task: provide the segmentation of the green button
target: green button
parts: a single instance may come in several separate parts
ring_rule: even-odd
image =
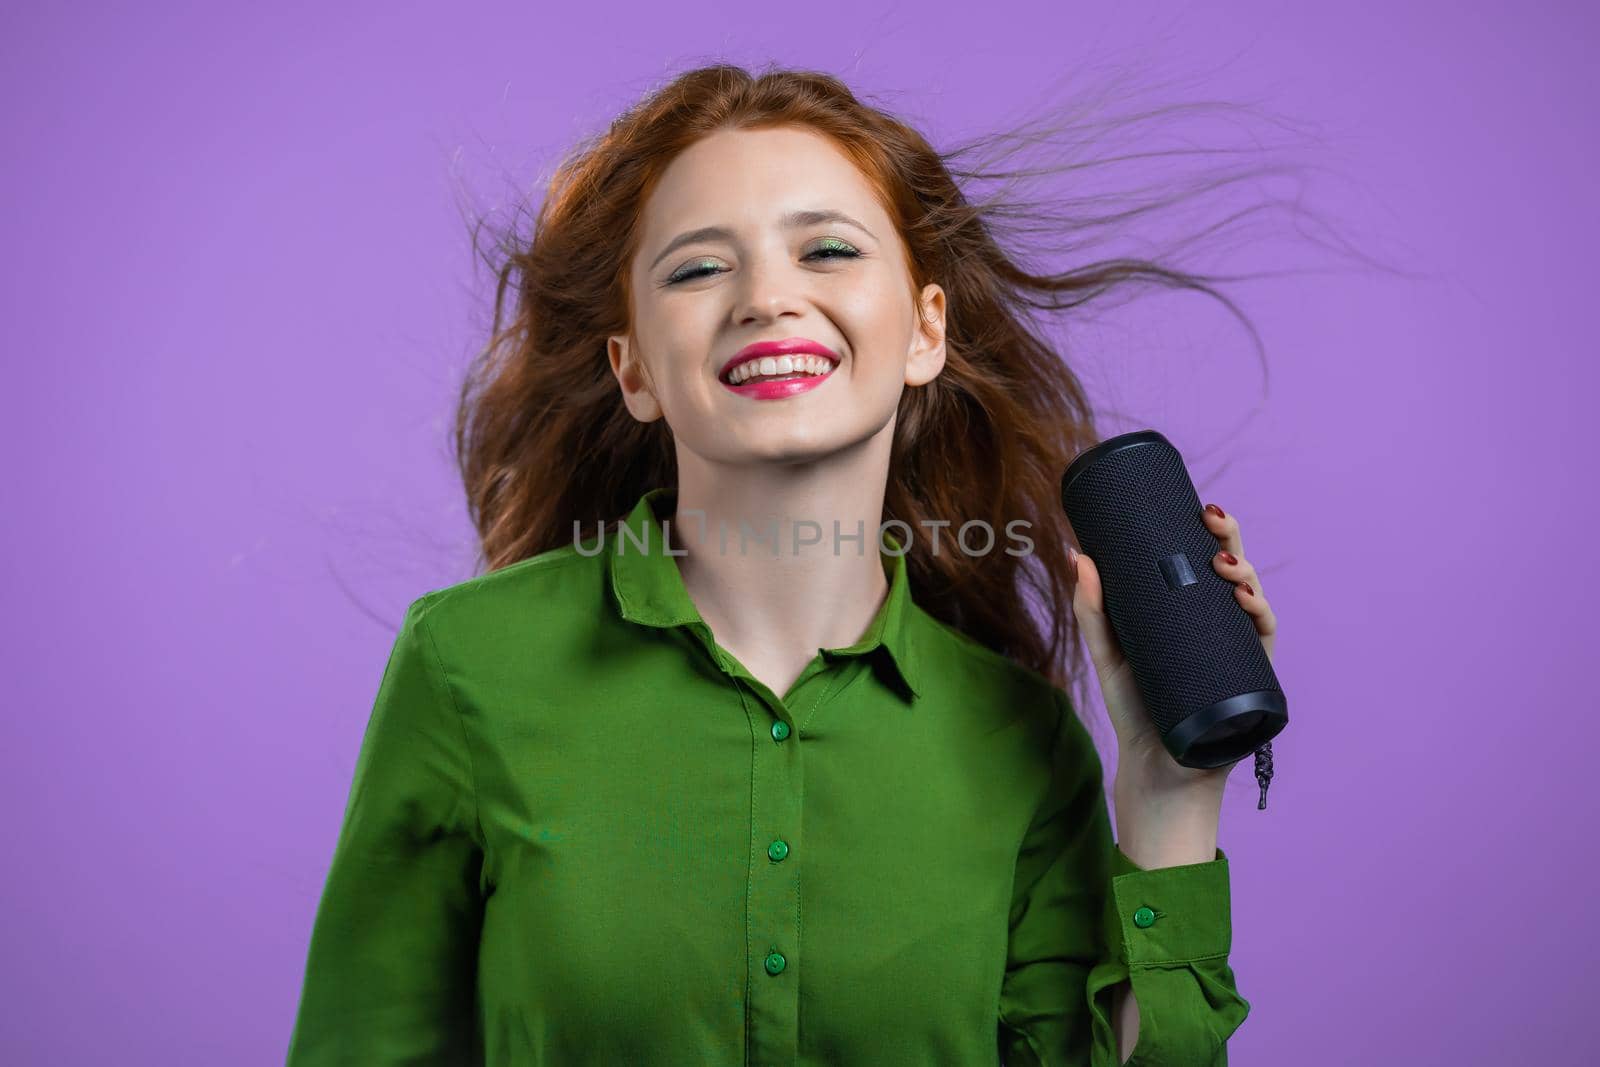
[[[771,728],[771,733],[775,740],[782,741],[789,736],[790,728],[786,722],[779,720],[774,723]]]
[[[775,951],[768,954],[765,960],[765,969],[769,974],[776,975],[782,971],[786,965],[786,961],[783,955]]]
[[[789,850],[785,841],[780,839],[774,841],[769,845],[768,852],[770,858],[775,861],[782,861],[787,855]]]
[[[1153,924],[1155,920],[1155,912],[1147,906],[1140,906],[1133,914],[1133,921],[1135,925],[1141,928],[1147,928]]]

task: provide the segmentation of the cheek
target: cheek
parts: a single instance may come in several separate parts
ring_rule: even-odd
[[[867,369],[872,369],[886,362],[898,362],[903,355],[910,336],[912,308],[898,279],[873,276],[842,290],[833,305],[840,319],[839,326]]]
[[[688,398],[703,386],[699,379],[709,377],[709,343],[706,331],[681,311],[655,308],[646,311],[638,322],[637,333],[643,344],[641,355],[647,367],[657,394],[667,404]]]

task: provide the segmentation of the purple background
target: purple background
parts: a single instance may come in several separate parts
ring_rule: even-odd
[[[1267,811],[1257,812],[1248,763],[1231,780],[1220,841],[1233,859],[1234,967],[1254,1011],[1230,1045],[1235,1065],[1592,1063],[1600,1047],[1587,1007],[1596,989],[1593,855],[1595,700],[1586,677],[1595,634],[1579,597],[1594,588],[1593,411],[1595,271],[1593,12],[1581,5],[1228,3],[982,5],[981,19],[955,4],[756,6],[728,3],[644,7],[499,5],[390,14],[391,5],[147,5],[0,15],[4,128],[4,579],[5,1005],[0,1060],[8,1064],[281,1064],[299,994],[306,944],[362,733],[396,623],[410,598],[467,576],[473,540],[445,447],[455,385],[488,320],[489,276],[473,269],[457,199],[484,210],[533,185],[560,151],[670,74],[714,58],[826,68],[884,99],[941,144],[1020,120],[1062,75],[1103,87],[1097,69],[1206,77],[1191,97],[1253,101],[1315,125],[1326,170],[1309,189],[1310,204],[1368,252],[1422,276],[1409,279],[1348,264],[1231,290],[1265,334],[1271,389],[1241,328],[1214,301],[1176,294],[1139,300],[1071,336],[1112,431],[1154,425],[1181,446],[1205,498],[1235,512],[1282,627],[1276,662],[1293,707]],[[1301,242],[1258,240],[1241,264],[1331,263]]]

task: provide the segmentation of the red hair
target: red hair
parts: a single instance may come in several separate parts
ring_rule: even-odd
[[[861,102],[839,79],[823,73],[774,69],[758,76],[732,65],[713,65],[683,73],[633,107],[561,163],[549,184],[529,235],[505,240],[498,259],[492,335],[462,384],[453,443],[486,570],[496,569],[571,542],[576,522],[586,530],[621,518],[647,488],[677,484],[674,445],[665,419],[640,424],[625,408],[606,356],[606,337],[628,330],[628,268],[639,238],[641,211],[667,164],[698,140],[718,130],[798,126],[828,136],[867,178],[902,236],[913,296],[932,281],[947,292],[946,364],[934,381],[903,391],[895,429],[883,518],[906,521],[915,533],[906,559],[915,601],[936,618],[1061,686],[1082,675],[1067,556],[1070,531],[1059,503],[1059,478],[1073,455],[1100,439],[1079,378],[1030,322],[1030,311],[1073,309],[1128,282],[1201,290],[1234,307],[1200,276],[1141,259],[1111,258],[1056,275],[1030,273],[1007,255],[990,231],[1016,209],[1004,201],[970,204],[950,160],[904,122]],[[1033,554],[965,554],[954,541],[962,522],[986,520],[1000,540],[1012,520],[1028,521]],[[1111,218],[1051,221],[1058,236],[1079,236]],[[947,528],[924,527],[932,519],[951,521]]]

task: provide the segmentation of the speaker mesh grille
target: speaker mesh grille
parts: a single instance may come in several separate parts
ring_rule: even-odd
[[[1252,620],[1234,598],[1233,583],[1217,574],[1211,562],[1220,545],[1201,520],[1202,506],[1179,454],[1170,444],[1157,441],[1116,450],[1079,474],[1065,491],[1063,501],[1082,549],[1092,557],[1106,584],[1106,609],[1152,717],[1163,734],[1196,710],[1243,693],[1280,688]],[[1163,576],[1159,560],[1182,552],[1199,581],[1174,591]],[[1178,515],[1164,509],[1181,506]]]

